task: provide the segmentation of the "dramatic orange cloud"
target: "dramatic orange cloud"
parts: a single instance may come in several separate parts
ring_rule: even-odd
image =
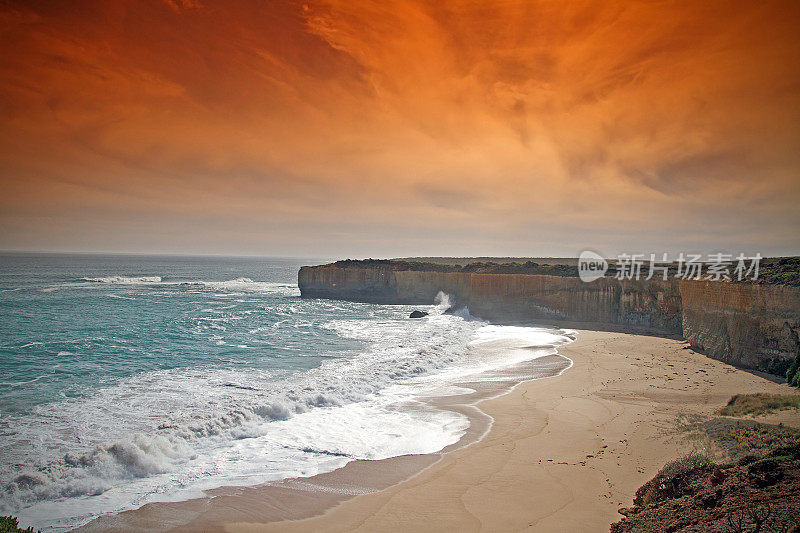
[[[24,2],[0,4],[0,186],[0,248],[29,249],[372,256],[419,255],[574,255],[587,246],[612,254],[622,251],[740,251],[773,254],[800,254],[800,68],[800,5],[796,2],[589,1],[517,0],[479,1],[295,1],[123,0],[111,2]]]

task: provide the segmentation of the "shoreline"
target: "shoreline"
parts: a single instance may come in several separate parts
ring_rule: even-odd
[[[557,378],[522,382],[507,394],[480,402],[479,408],[494,419],[489,433],[481,440],[446,454],[416,475],[389,488],[343,501],[320,515],[306,519],[264,523],[241,520],[225,524],[224,531],[243,533],[276,531],[427,530],[551,530],[608,531],[609,525],[623,517],[616,510],[630,504],[636,490],[671,460],[706,444],[692,441],[679,425],[681,415],[710,416],[734,394],[754,392],[788,392],[788,388],[692,351],[680,340],[637,335],[583,330],[574,343],[559,347],[559,353],[573,361],[572,368]],[[763,421],[800,427],[800,415],[795,410],[758,418]]]
[[[544,531],[572,527],[584,531],[608,531],[609,525],[623,517],[616,510],[630,505],[635,491],[669,461],[704,445],[692,442],[679,425],[679,416],[709,416],[734,394],[753,392],[788,392],[789,388],[690,350],[683,340],[633,334],[579,330],[576,341],[558,347],[558,353],[572,362],[552,379],[534,379],[518,382],[467,405],[472,435],[433,454],[395,457],[376,461],[355,460],[332,472],[255,487],[225,488],[209,491],[209,498],[172,503],[156,503],[91,522],[79,531],[144,530],[258,532],[264,531],[427,530],[531,529]],[[762,421],[800,427],[800,413],[792,410],[758,418]],[[475,422],[483,415],[487,427],[484,433]]]
[[[479,441],[489,433],[493,419],[477,406],[483,402],[506,395],[525,382],[557,377],[573,366],[572,360],[556,352],[566,345],[555,347],[556,353],[535,358],[501,369],[490,370],[474,376],[481,379],[453,382],[452,386],[464,388],[465,392],[453,395],[420,397],[420,401],[439,409],[454,411],[467,417],[469,423],[463,435],[455,442],[433,453],[404,455],[375,460],[355,459],[337,469],[307,477],[291,478],[247,486],[223,486],[205,491],[205,496],[192,499],[149,503],[137,508],[98,517],[72,530],[81,532],[110,531],[223,531],[227,523],[240,520],[244,516],[258,523],[275,523],[317,516],[352,498],[381,491],[413,478],[441,460],[445,455],[469,446]],[[503,347],[503,353],[529,349],[523,346]]]

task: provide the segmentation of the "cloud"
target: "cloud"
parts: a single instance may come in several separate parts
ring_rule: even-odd
[[[167,6],[178,14],[185,10],[196,9],[202,8],[202,4],[197,0],[164,0]]]
[[[0,8],[0,114],[0,168],[5,194],[0,201],[1,223],[0,247],[49,248],[55,225],[69,218],[70,233],[58,236],[62,245],[92,248],[91,234],[99,247],[108,246],[98,222],[123,250],[182,249],[186,231],[218,235],[203,246],[244,252],[294,253],[323,244],[332,253],[363,253],[398,238],[396,254],[433,253],[431,235],[465,251],[489,247],[501,254],[565,254],[599,242],[612,254],[639,239],[652,246],[689,246],[754,248],[768,241],[773,253],[799,252],[794,229],[800,222],[795,206],[800,198],[800,74],[794,66],[800,47],[796,32],[800,8],[792,2],[768,2],[731,8],[727,3],[655,2],[554,3],[541,1],[369,2],[354,0],[246,2],[156,0],[144,2],[9,3]],[[223,237],[220,228],[248,224],[248,237]],[[743,213],[742,232],[730,232],[732,212]],[[164,221],[154,232],[143,219]],[[346,236],[361,228],[357,246]]]

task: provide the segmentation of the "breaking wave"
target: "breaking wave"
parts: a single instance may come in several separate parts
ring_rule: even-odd
[[[233,292],[272,293],[290,296],[299,296],[299,290],[295,284],[257,281],[247,277],[241,277],[225,281],[190,280],[186,281],[171,280],[166,281],[160,276],[128,276],[115,275],[99,277],[83,277],[80,281],[86,283],[91,283],[121,285],[145,285],[168,286],[178,286],[203,290],[210,290],[224,292]],[[49,290],[56,290],[55,287]]]
[[[130,285],[145,284],[153,284],[160,283],[163,279],[159,276],[137,276],[133,277],[123,276],[108,276],[106,277],[85,277],[81,279],[81,281],[97,283],[120,284]]]
[[[501,350],[478,350],[475,346],[515,339],[534,350],[519,351],[528,360],[555,352],[555,347],[571,340],[563,331],[491,326],[470,316],[466,308],[455,315],[445,313],[451,306],[450,298],[441,292],[423,320],[409,320],[407,308],[312,300],[295,304],[280,297],[270,304],[278,320],[274,325],[291,322],[297,327],[297,346],[312,342],[323,333],[358,345],[344,356],[323,354],[318,366],[290,372],[277,368],[196,366],[141,372],[86,396],[38,405],[33,413],[3,417],[0,450],[7,472],[0,475],[0,514],[13,513],[32,521],[37,527],[72,528],[101,513],[120,511],[165,497],[194,497],[206,489],[227,484],[247,485],[333,470],[354,459],[380,459],[406,454],[432,453],[458,441],[470,424],[464,415],[431,407],[419,399],[450,389],[457,380],[509,364]],[[260,293],[289,296],[297,295],[297,285],[256,281],[242,277],[224,281],[165,282],[159,276],[85,278],[86,282],[172,286],[173,291]],[[236,310],[235,302],[250,302],[251,296],[218,308],[202,307],[197,321],[235,320],[253,309]],[[325,349],[311,343],[297,353],[297,361]],[[253,343],[270,328],[256,328],[248,333]]]
[[[191,287],[205,289],[210,289],[216,291],[267,293],[283,294],[289,296],[299,296],[300,292],[296,285],[284,283],[255,281],[249,278],[243,277],[238,278],[226,281],[193,281],[179,282],[179,284],[185,287]]]

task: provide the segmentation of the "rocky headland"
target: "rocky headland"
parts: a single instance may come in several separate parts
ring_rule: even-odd
[[[671,275],[666,281],[655,275],[651,280],[615,279],[613,262],[607,276],[588,283],[579,278],[575,260],[535,260],[500,263],[463,261],[463,266],[454,260],[347,260],[325,265],[302,267],[297,276],[302,296],[390,304],[430,304],[440,291],[448,294],[455,306],[467,307],[473,316],[499,323],[531,322],[556,323],[561,326],[616,331],[631,331],[686,338],[693,349],[734,365],[783,375],[799,354],[800,305],[800,258],[763,259],[758,282],[738,282],[677,279]]]

